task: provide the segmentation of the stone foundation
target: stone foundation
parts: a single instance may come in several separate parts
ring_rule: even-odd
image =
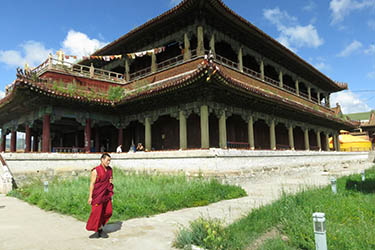
[[[222,179],[255,178],[267,175],[285,175],[291,172],[299,171],[308,173],[310,171],[327,171],[348,167],[354,164],[358,166],[358,172],[373,165],[374,154],[366,152],[327,152],[305,151],[265,151],[231,150],[211,149],[209,150],[191,150],[158,152],[112,153],[112,161],[111,166],[118,167],[127,171],[174,174],[182,172],[189,176],[197,176],[214,177]],[[47,180],[56,176],[63,177],[69,177],[81,175],[89,175],[91,169],[99,164],[101,154],[38,153],[4,153],[2,154],[8,165],[18,186],[22,186],[32,176]]]

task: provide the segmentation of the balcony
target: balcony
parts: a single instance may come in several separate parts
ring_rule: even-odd
[[[54,58],[50,57],[44,62],[35,68],[31,70],[31,73],[35,73],[38,77],[49,71],[56,71],[62,73],[66,73],[66,74],[89,78],[102,81],[106,81],[110,82],[115,83],[125,84],[126,82],[124,78],[124,75],[119,73],[105,70],[96,68],[89,66],[78,64],[71,63],[64,61],[60,61]]]
[[[50,57],[43,63],[31,71],[39,76],[48,71],[55,71],[102,81],[105,81],[120,84],[125,84],[129,83],[125,79],[125,75],[119,73],[83,65],[66,62],[62,62]],[[318,104],[324,108],[324,103],[319,103],[316,97],[309,98],[308,94],[300,90],[298,96],[296,89],[284,84],[281,88],[279,82],[267,76],[262,77],[260,73],[244,66],[241,72],[237,63],[217,54],[216,54],[214,59],[215,63],[223,65],[239,73],[244,74],[250,77],[273,87],[294,95],[306,100],[311,103]],[[152,74],[167,70],[173,67],[186,63],[184,60],[184,55],[178,55],[178,56],[167,59],[156,64],[156,72],[152,72],[151,67],[147,67],[141,70],[129,74],[131,82],[144,78]],[[191,50],[191,60],[204,56],[197,56],[196,50]],[[204,52],[207,54],[210,52],[206,51]]]

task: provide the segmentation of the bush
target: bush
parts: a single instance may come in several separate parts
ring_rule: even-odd
[[[199,218],[191,223],[189,228],[181,228],[174,243],[174,246],[180,248],[188,248],[192,245],[196,245],[202,247],[206,249],[215,250],[227,249],[227,246],[225,242],[226,238],[226,233],[224,229],[223,222],[217,219],[209,219]]]

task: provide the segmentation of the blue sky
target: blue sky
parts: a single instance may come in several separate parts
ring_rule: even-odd
[[[375,108],[375,0],[308,0],[304,1],[294,0],[279,1],[275,0],[261,1],[224,0],[224,3],[237,13],[280,42],[332,79],[341,82],[348,82],[350,90],[341,92],[332,97],[331,104],[339,102],[345,113],[368,111]],[[62,49],[68,54],[81,56],[90,53],[125,34],[132,29],[157,16],[180,2],[176,0],[140,0],[136,1],[124,0],[90,1],[86,0],[76,1],[36,0],[38,1],[20,0],[18,1],[2,1],[1,5],[0,26],[0,90],[4,91],[6,85],[11,83],[15,78],[16,68],[27,63],[35,67],[47,58],[48,53]]]

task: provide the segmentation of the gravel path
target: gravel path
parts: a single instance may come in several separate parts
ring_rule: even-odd
[[[146,218],[133,219],[112,224],[105,228],[110,237],[106,239],[88,239],[92,232],[85,231],[85,223],[70,217],[51,212],[47,212],[14,198],[0,195],[0,249],[10,250],[15,249],[46,249],[50,250],[65,249],[142,249],[162,250],[173,249],[171,245],[179,226],[186,225],[200,216],[208,216],[212,218],[224,218],[226,222],[230,223],[248,213],[252,209],[271,202],[279,198],[282,190],[293,193],[307,187],[325,185],[329,184],[329,178],[333,175],[337,176],[348,175],[352,173],[359,173],[362,169],[370,166],[370,165],[359,168],[344,168],[327,171],[317,168],[285,174],[281,176],[266,176],[244,180],[238,183],[247,191],[248,197],[219,202],[204,207],[190,208],[166,213]]]

